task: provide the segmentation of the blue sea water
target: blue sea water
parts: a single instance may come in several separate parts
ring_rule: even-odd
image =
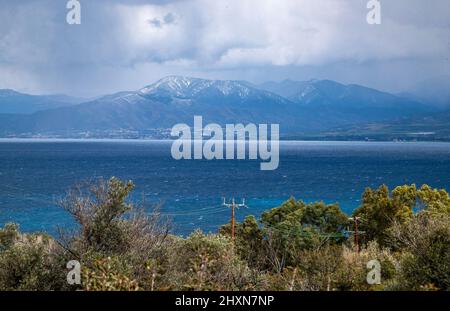
[[[161,203],[163,213],[172,219],[174,233],[185,235],[197,228],[214,232],[230,219],[230,210],[220,205],[223,197],[240,199],[245,198],[249,208],[237,210],[237,217],[240,221],[248,214],[258,215],[263,211],[278,205],[291,196],[307,201],[322,200],[328,203],[338,202],[344,211],[349,213],[360,204],[361,195],[366,187],[377,187],[382,184],[393,186],[405,184],[428,184],[434,187],[450,189],[450,143],[341,142],[281,142],[280,165],[276,171],[260,171],[260,160],[187,160],[177,161],[172,159],[170,152],[170,142],[157,141],[13,140],[0,140],[0,225],[10,222],[19,223],[23,231],[46,231],[54,234],[57,227],[72,227],[74,223],[67,213],[55,204],[74,183],[94,178],[109,178],[113,176],[133,180],[136,185],[133,199],[137,201],[144,197],[149,210],[152,204]]]

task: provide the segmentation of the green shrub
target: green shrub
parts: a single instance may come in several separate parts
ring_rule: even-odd
[[[0,252],[4,251],[8,249],[12,246],[13,246],[19,237],[19,229],[18,225],[11,223],[7,224],[6,224],[4,228],[0,230]]]
[[[117,257],[109,257],[105,258],[99,258],[95,259],[91,267],[84,267],[82,270],[83,289],[87,291],[136,291],[140,289],[138,282],[131,277],[130,268]]]
[[[14,243],[0,253],[0,290],[60,290],[66,288],[65,262],[61,261],[55,249],[57,247],[52,239],[44,235],[34,235],[24,235],[16,238]]]
[[[450,290],[450,219],[444,215],[436,215],[425,213],[420,213],[410,222],[397,228],[393,232],[394,236],[399,242],[403,248],[403,253],[401,265],[401,274],[400,283],[404,288],[418,290],[428,288],[434,288],[444,290]]]
[[[246,289],[252,286],[249,282],[250,275],[250,271],[246,264],[239,257],[235,252],[235,248],[231,240],[224,236],[218,235],[204,234],[200,231],[194,231],[187,239],[179,241],[174,255],[170,264],[173,269],[172,273],[181,281],[175,285],[177,289],[194,290],[233,290]]]

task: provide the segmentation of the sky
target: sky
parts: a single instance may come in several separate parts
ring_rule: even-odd
[[[356,83],[392,92],[409,91],[422,81],[450,74],[450,0],[381,0],[381,25],[369,25],[366,20],[368,0],[108,0],[81,0],[81,25],[69,25],[66,21],[68,0],[0,0],[0,88],[11,88],[19,91],[36,94],[63,93],[77,96],[90,97],[126,90],[136,90],[168,75],[181,75],[215,79],[247,80],[254,83],[285,80],[331,79],[345,83]]]

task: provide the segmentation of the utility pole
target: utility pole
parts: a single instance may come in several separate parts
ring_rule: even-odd
[[[230,208],[231,208],[231,223],[232,229],[231,227],[232,233],[232,239],[234,242],[235,238],[235,210],[236,208],[247,207],[245,204],[245,199],[243,199],[241,204],[237,204],[236,205],[234,197],[231,202],[232,203],[226,203],[226,201],[224,197],[223,206]]]
[[[360,218],[355,216],[351,218],[348,219],[354,222],[354,231],[348,231],[354,233],[354,242],[356,246],[358,254],[360,251],[359,234],[365,232],[360,232],[358,228],[358,222]]]
[[[355,226],[355,242],[357,247],[357,251],[359,254],[360,250],[359,240],[358,223],[358,217],[355,216],[354,218]]]

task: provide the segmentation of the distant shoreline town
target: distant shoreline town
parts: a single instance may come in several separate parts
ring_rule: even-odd
[[[37,140],[41,139],[76,140],[141,140],[158,140],[165,141],[174,139],[170,135],[170,128],[165,129],[150,129],[146,131],[121,130],[103,131],[86,131],[66,133],[28,133],[14,134],[2,136],[0,138],[4,140],[11,139],[30,139]],[[280,135],[280,141],[334,141],[381,142],[450,142],[450,137],[436,137],[436,132],[424,132],[422,133],[407,133],[400,135],[386,134],[372,135],[368,136],[362,135],[339,135],[339,133],[327,133],[312,135]]]

